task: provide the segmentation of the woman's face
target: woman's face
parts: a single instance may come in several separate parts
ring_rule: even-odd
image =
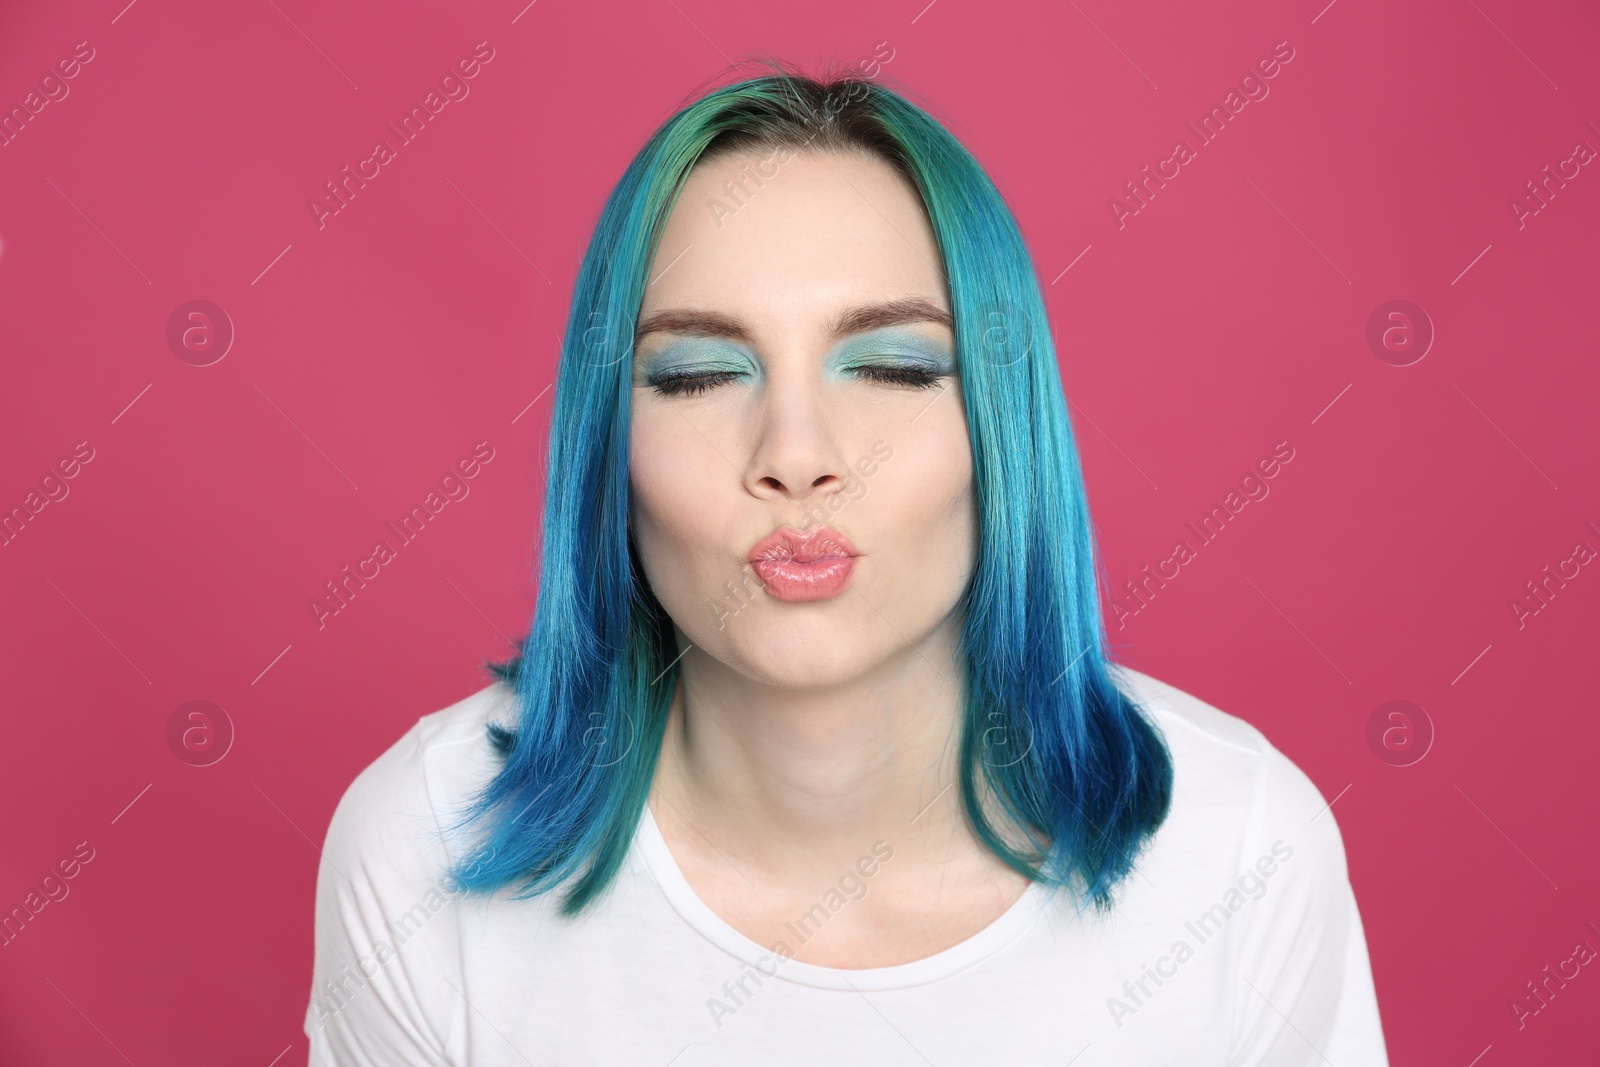
[[[693,169],[668,221],[643,297],[634,359],[630,465],[631,529],[650,586],[689,643],[752,680],[787,687],[825,687],[850,681],[907,656],[946,654],[957,622],[952,613],[972,571],[976,537],[972,463],[941,258],[918,196],[888,165],[865,156],[764,151],[702,161]]]

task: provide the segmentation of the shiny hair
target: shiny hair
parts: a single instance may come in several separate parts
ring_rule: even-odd
[[[959,755],[961,804],[974,834],[1010,868],[1104,910],[1170,807],[1172,764],[1164,740],[1143,709],[1113,683],[1099,601],[1094,538],[1043,298],[1018,224],[983,168],[939,122],[904,96],[859,73],[822,80],[780,69],[719,87],[682,107],[648,138],[608,196],[581,264],[560,356],[549,444],[540,574],[533,622],[516,658],[492,669],[515,690],[515,720],[487,727],[500,767],[451,827],[479,832],[445,876],[455,892],[488,894],[508,885],[521,900],[567,885],[561,913],[575,916],[601,895],[621,867],[643,813],[677,677],[673,625],[644,579],[628,530],[628,454],[634,325],[658,240],[692,166],[711,157],[754,149],[867,154],[893,167],[919,194],[937,240],[949,289],[974,468],[979,531],[974,571],[959,603],[965,691]]]

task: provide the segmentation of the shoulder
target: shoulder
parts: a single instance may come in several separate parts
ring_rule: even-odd
[[[1363,926],[1349,878],[1343,841],[1333,810],[1339,791],[1326,798],[1308,776],[1253,726],[1173,686],[1127,668],[1115,668],[1119,682],[1146,708],[1166,738],[1174,761],[1173,803],[1168,822],[1158,832],[1148,855],[1147,879],[1160,890],[1136,881],[1155,912],[1177,922],[1201,944],[1219,938],[1230,947],[1214,959],[1230,1025],[1230,1064],[1303,1063],[1307,1041],[1338,1062],[1387,1063]]]
[[[387,853],[391,861],[433,852],[436,839],[474,792],[492,776],[496,763],[486,735],[490,721],[508,722],[515,692],[498,681],[447,707],[419,718],[409,729],[357,775],[344,792],[329,825],[324,851],[335,865],[342,858],[358,866],[369,866],[365,861]],[[401,866],[414,868],[414,861]]]
[[[1268,855],[1279,841],[1279,854],[1302,850],[1322,874],[1346,875],[1344,846],[1328,801],[1310,777],[1254,726],[1173,685],[1127,667],[1114,664],[1111,671],[1119,686],[1146,710],[1167,743],[1174,765],[1173,805],[1163,837],[1175,832],[1214,849],[1227,845],[1233,862],[1248,867],[1257,857],[1255,850]]]
[[[470,794],[492,770],[486,727],[507,705],[512,691],[497,684],[420,719],[356,776],[341,797],[329,825],[317,874],[312,992],[303,1027],[311,1042],[310,1063],[444,1065],[449,1037],[460,1029],[459,921],[442,877],[450,858],[446,834],[451,807]]]
[[[1256,727],[1173,685],[1124,665],[1112,664],[1110,668],[1117,684],[1151,714],[1172,747],[1188,754],[1254,760],[1276,751]]]

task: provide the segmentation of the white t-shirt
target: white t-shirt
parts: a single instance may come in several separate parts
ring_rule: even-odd
[[[574,921],[560,917],[554,896],[449,899],[437,879],[446,854],[436,829],[496,767],[483,728],[491,718],[510,723],[511,690],[498,683],[423,719],[355,779],[333,815],[317,882],[313,993],[305,1021],[312,1067],[624,1065],[630,1067],[863,1064],[1114,1067],[1137,1065],[1323,1065],[1381,1067],[1387,1060],[1364,936],[1333,812],[1309,779],[1250,725],[1146,675],[1120,667],[1120,679],[1153,714],[1174,756],[1172,808],[1109,915],[1077,914],[1069,901],[1033,884],[1003,916],[961,944],[909,964],[869,969],[835,969],[784,959],[737,932],[694,895],[646,808],[624,868],[594,913]],[[808,938],[869,881],[878,857],[868,855],[793,928]]]

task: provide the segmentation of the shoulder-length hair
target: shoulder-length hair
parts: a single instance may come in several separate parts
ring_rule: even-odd
[[[454,892],[489,894],[509,885],[521,900],[570,884],[561,898],[561,914],[575,916],[601,895],[623,863],[646,802],[679,669],[672,623],[645,581],[628,532],[628,455],[634,325],[660,234],[693,165],[709,157],[739,151],[864,152],[891,165],[919,193],[938,243],[948,284],[972,452],[979,528],[975,568],[959,605],[965,693],[959,752],[961,806],[976,837],[1014,870],[1104,910],[1169,809],[1173,768],[1164,740],[1140,707],[1112,682],[1097,588],[1096,548],[1043,299],[1017,222],[977,160],[930,115],[900,94],[858,74],[819,81],[778,67],[776,72],[719,87],[673,113],[638,152],[607,199],[580,267],[560,357],[549,443],[538,594],[531,627],[515,660],[490,666],[515,690],[515,722],[487,727],[501,766],[452,826],[478,828],[474,842],[445,874]]]

